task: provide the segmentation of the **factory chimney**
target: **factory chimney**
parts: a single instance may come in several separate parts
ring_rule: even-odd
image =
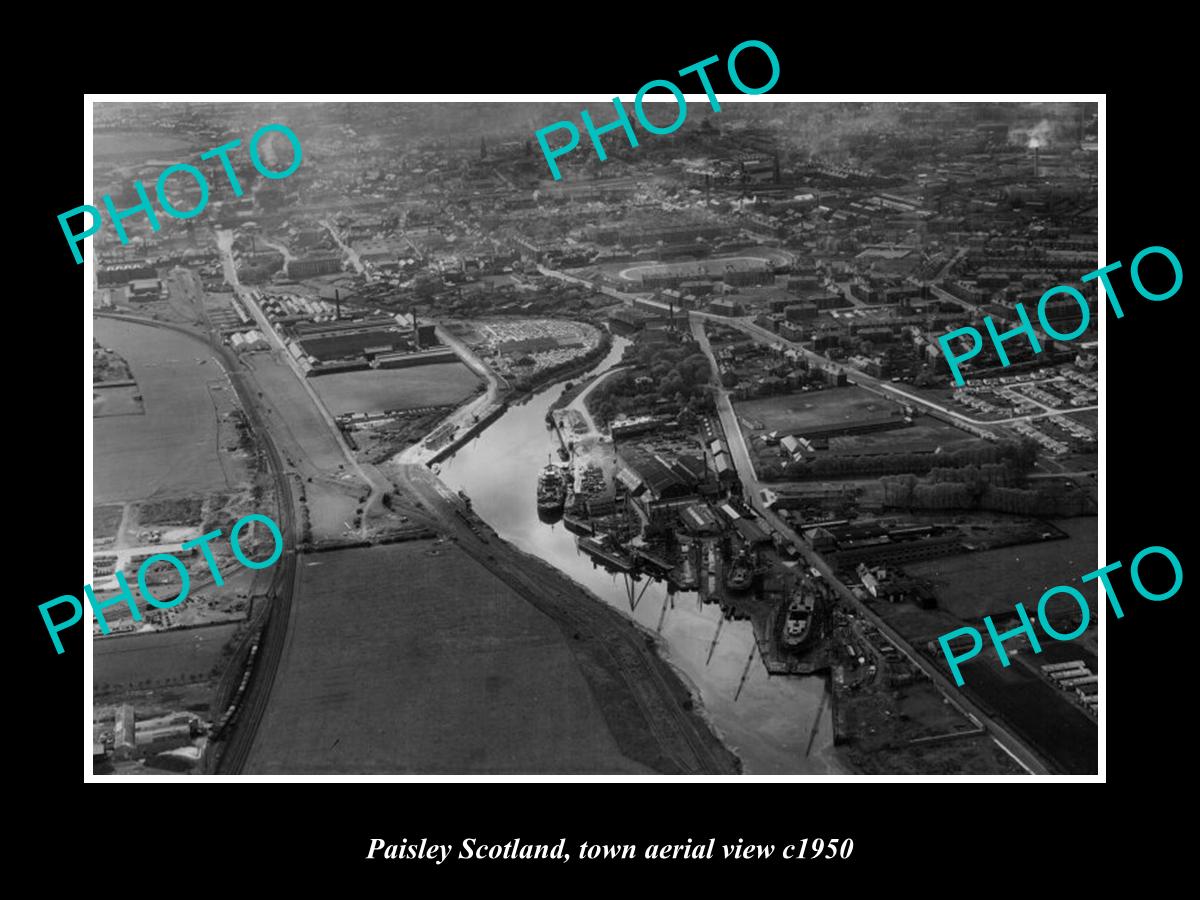
[[[335,297],[336,319],[340,321],[340,290],[335,288]]]
[[[673,333],[675,330],[675,319],[673,299],[669,300],[669,330]]]
[[[417,316],[415,311],[415,307],[410,307],[410,314],[412,319],[413,337],[413,344],[415,349],[421,350]]]
[[[711,174],[706,172],[705,177],[706,207],[708,207],[711,203]]]

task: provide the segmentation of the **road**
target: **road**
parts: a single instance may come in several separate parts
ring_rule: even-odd
[[[808,564],[820,572],[842,601],[858,615],[871,623],[932,680],[949,702],[965,715],[986,727],[998,744],[1028,771],[1037,774],[1049,774],[1049,770],[1037,756],[1009,731],[982,711],[931,661],[915,650],[907,640],[862,602],[838,579],[830,566],[808,543],[778,516],[766,507],[761,498],[762,483],[758,480],[742,430],[739,426],[728,392],[718,384],[715,389],[717,409],[734,464],[748,501],[759,515],[798,549]],[[703,319],[696,317],[691,320],[693,333],[697,338],[715,374],[717,368],[713,351],[705,333]]]
[[[578,436],[577,439],[596,435],[600,433],[595,424],[594,420],[586,406],[586,399],[599,384],[617,372],[628,368],[627,366],[617,365],[596,376],[588,386],[568,404],[567,408],[577,410],[585,421],[588,430],[587,434]]]
[[[961,247],[938,271],[929,281],[939,281],[945,277],[952,266],[967,255],[968,247]]]
[[[274,350],[277,357],[282,359],[307,393],[336,441],[349,469],[355,472],[369,489],[368,497],[364,504],[359,529],[360,536],[366,536],[370,517],[389,487],[386,478],[373,467],[362,465],[347,444],[341,431],[294,358],[254,298],[254,293],[240,285],[232,255],[233,232],[217,230],[218,244],[221,253],[225,278],[254,319]]]
[[[735,468],[744,487],[749,489],[750,494],[757,500],[763,485],[758,481],[756,470],[743,431],[739,426],[728,391],[718,383],[715,389],[717,410],[726,438]],[[708,357],[710,366],[714,375],[718,370],[715,355],[706,334],[703,319],[691,317],[690,322],[693,334],[696,338],[704,354]]]
[[[502,392],[507,393],[509,386],[507,381],[495,373],[462,341],[438,324],[435,331],[440,341],[454,351],[461,361],[485,381],[487,387],[484,394],[460,407],[438,423],[433,431],[438,431],[451,426],[456,434],[463,427],[469,427],[488,413],[491,408],[501,401]],[[398,464],[427,464],[442,448],[431,448],[422,440],[411,445],[392,458]]]
[[[329,221],[323,220],[319,223],[326,228],[334,240],[343,251],[347,254],[356,270],[360,275],[367,276],[366,269],[357,252],[343,241],[336,227]]]
[[[295,258],[286,245],[272,240],[260,234],[255,237],[257,241],[267,246],[277,250],[284,255],[285,264],[291,261]]]

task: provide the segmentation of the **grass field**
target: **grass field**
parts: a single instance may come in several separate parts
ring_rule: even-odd
[[[326,375],[311,379],[312,385],[333,416],[356,412],[376,413],[389,410],[438,405],[457,404],[471,395],[480,381],[470,369],[459,361],[406,368],[348,372]]]
[[[1028,610],[1035,609],[1037,602],[1047,588],[1062,584],[1076,586],[1094,605],[1096,597],[1096,582],[1085,585],[1078,583],[1081,576],[1097,569],[1097,519],[1092,516],[1053,521],[1057,526],[1069,534],[1069,538],[950,557],[904,565],[906,572],[931,580],[938,594],[938,606],[963,620],[974,620],[986,614],[1011,613],[1016,602],[1022,602]]]
[[[98,506],[93,507],[93,534],[95,538],[115,537],[120,527],[124,513],[124,508],[121,504]]]
[[[336,472],[346,461],[331,427],[322,416],[301,382],[286,364],[260,353],[253,356],[246,364],[253,370],[253,377],[261,389],[268,422],[281,453],[299,463],[301,472],[305,475]]]
[[[901,744],[873,754],[866,754],[854,746],[842,751],[864,775],[921,775],[937,774],[942,775],[1024,775],[1024,771],[995,742],[988,734],[960,739],[948,743]]]
[[[142,500],[160,491],[194,494],[230,488],[218,449],[218,420],[207,382],[225,382],[225,375],[204,344],[181,334],[141,325],[98,318],[94,321],[96,341],[114,350],[128,362],[144,399],[144,416],[101,416],[94,420],[94,467],[95,503]]]
[[[569,646],[556,625],[498,582],[453,545],[421,541],[301,556],[300,577],[281,666],[247,766],[251,773],[445,773],[646,772],[621,754]]]
[[[803,432],[804,428],[839,423],[851,423],[881,416],[900,409],[900,405],[885,400],[861,388],[850,386],[820,391],[776,396],[735,403],[735,411],[740,416],[763,425],[763,431],[777,430],[786,433]]]
[[[138,508],[137,518],[140,525],[194,525],[201,519],[203,501],[199,498],[183,498],[158,500],[143,503]]]
[[[1088,426],[1092,431],[1098,435],[1098,410],[1088,410],[1086,411],[1074,412],[1067,414],[1068,418],[1078,421]]]
[[[93,416],[98,418],[113,416],[142,415],[144,411],[142,402],[139,398],[140,388],[134,385],[129,386],[107,387],[98,390],[93,387]]]
[[[199,680],[209,678],[212,669],[221,659],[221,650],[238,629],[236,624],[214,626],[93,639],[94,666],[92,683],[97,691],[121,687],[134,687],[146,682],[157,684],[176,679]]]
[[[939,446],[946,450],[972,443],[979,443],[978,439],[950,425],[931,418],[925,417],[917,420],[917,424],[906,427],[899,427],[887,431],[837,437],[830,439],[830,451],[843,453],[880,452],[900,453],[930,449]]]
[[[1098,771],[1098,732],[1096,724],[1081,710],[1063,697],[1061,692],[1016,662],[1003,669],[989,644],[985,641],[985,650],[961,667],[963,681],[973,695],[1029,739],[1042,754],[1049,757],[1065,772],[1071,774],[1090,774]]]

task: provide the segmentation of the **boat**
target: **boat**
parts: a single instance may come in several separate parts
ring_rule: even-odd
[[[752,561],[744,551],[734,559],[726,576],[726,586],[729,590],[737,592],[748,590],[753,582],[754,572]]]
[[[633,571],[633,560],[623,553],[606,547],[606,538],[602,536],[596,537],[576,537],[576,543],[578,548],[594,558],[621,571],[626,572]]]
[[[805,581],[794,592],[788,606],[783,626],[783,644],[786,649],[795,650],[805,643],[811,633],[817,595],[810,584]]]
[[[593,530],[592,526],[585,516],[581,517],[567,512],[563,517],[563,523],[568,530],[578,535],[588,536],[592,534]]]
[[[542,469],[537,482],[537,506],[539,513],[561,513],[564,507],[567,489],[567,482],[561,467],[549,463]]]
[[[697,571],[693,551],[691,544],[685,542],[680,545],[681,561],[672,574],[671,579],[679,588],[686,590],[696,589],[697,581]]]

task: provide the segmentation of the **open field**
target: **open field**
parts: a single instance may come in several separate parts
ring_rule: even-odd
[[[1066,774],[1089,774],[1098,772],[1098,732],[1096,724],[1079,708],[1069,701],[1060,690],[1051,686],[1016,661],[1006,668],[1001,667],[993,648],[985,640],[985,648],[978,656],[962,665],[961,669],[966,688],[987,708],[997,714],[1024,735],[1042,755],[1050,757]],[[1005,646],[1010,652],[1017,647],[1014,640]],[[1039,655],[1032,658],[1035,664],[1043,661]]]
[[[906,572],[931,580],[937,592],[939,606],[967,622],[988,614],[1012,613],[1015,603],[1021,602],[1031,611],[1045,590],[1055,585],[1068,584],[1077,587],[1094,605],[1096,597],[1096,582],[1084,586],[1078,582],[1081,576],[1097,569],[1097,517],[1081,517],[1054,521],[1070,538],[955,556],[904,565]],[[1072,604],[1063,602],[1064,609]]]
[[[334,416],[355,412],[376,413],[392,410],[431,406],[456,405],[473,393],[481,382],[470,369],[459,361],[404,368],[346,372],[326,375],[311,379],[311,385]]]
[[[231,487],[218,447],[221,438],[218,415],[208,383],[228,385],[226,376],[205,345],[180,333],[97,317],[94,323],[96,341],[114,350],[128,362],[144,399],[144,416],[102,416],[94,420],[94,503],[144,500],[161,491],[199,493]]]
[[[1098,434],[1099,429],[1098,422],[1098,410],[1087,410],[1076,412],[1068,413],[1066,417],[1073,419],[1086,425],[1092,430],[1094,434]]]
[[[346,461],[331,427],[321,415],[310,396],[295,374],[284,362],[275,360],[273,355],[259,353],[244,361],[263,395],[260,401],[280,451],[285,458],[299,463],[299,469],[305,475],[337,472]]]
[[[574,655],[558,626],[500,583],[452,543],[414,542],[302,556],[285,649],[271,699],[245,770],[252,773],[645,772],[645,768],[621,755]]]
[[[124,506],[119,504],[113,505],[97,506],[93,507],[93,538],[109,538],[117,535],[124,516]]]
[[[941,447],[948,450],[979,442],[977,438],[948,424],[928,417],[917,418],[915,425],[898,427],[887,431],[835,437],[830,439],[829,447],[832,452],[848,454],[863,453],[893,453],[916,452]]]
[[[169,679],[201,680],[211,677],[211,670],[221,659],[221,650],[238,629],[236,623],[213,626],[98,638],[93,640],[94,664],[93,684],[96,691],[135,686],[147,681],[159,685]]]
[[[1021,663],[1026,661],[1035,668],[1044,663],[1083,659],[1089,666],[1096,660],[1081,640],[1065,643],[1043,640],[1043,653],[1034,655],[1025,639],[1012,639],[1004,645],[1014,661],[1004,669],[986,636],[980,655],[961,665],[966,690],[990,714],[997,715],[1032,741],[1041,755],[1048,757],[1068,773],[1095,772],[1097,763],[1096,726],[1071,700]],[[944,657],[936,643],[931,651],[926,645],[942,634],[962,626],[963,622],[943,610],[923,610],[913,604],[872,602],[868,605],[948,674]],[[892,758],[890,749],[885,771],[903,771],[903,761]],[[996,623],[1001,632],[1010,626],[1002,618]],[[977,616],[966,623],[983,630]],[[862,765],[862,757],[850,756],[858,764]],[[1063,540],[1038,546],[1062,545]],[[953,559],[970,560],[975,554]],[[1007,604],[1009,614],[1015,599]],[[917,566],[905,566],[910,571]]]
[[[783,395],[733,403],[738,416],[752,422],[760,423],[765,431],[777,430],[783,433],[803,433],[804,428],[841,423],[852,423],[885,415],[900,408],[898,404],[889,402],[861,388],[852,386],[803,393]]]
[[[843,748],[842,753],[862,774],[925,775],[931,774],[950,775],[1024,775],[1024,771],[1012,759],[989,735],[978,735],[943,743],[895,744],[876,754],[864,754],[856,747]]]
[[[93,417],[98,417],[141,415],[144,411],[143,404],[140,398],[140,388],[135,385],[124,385],[97,389],[93,385]]]

